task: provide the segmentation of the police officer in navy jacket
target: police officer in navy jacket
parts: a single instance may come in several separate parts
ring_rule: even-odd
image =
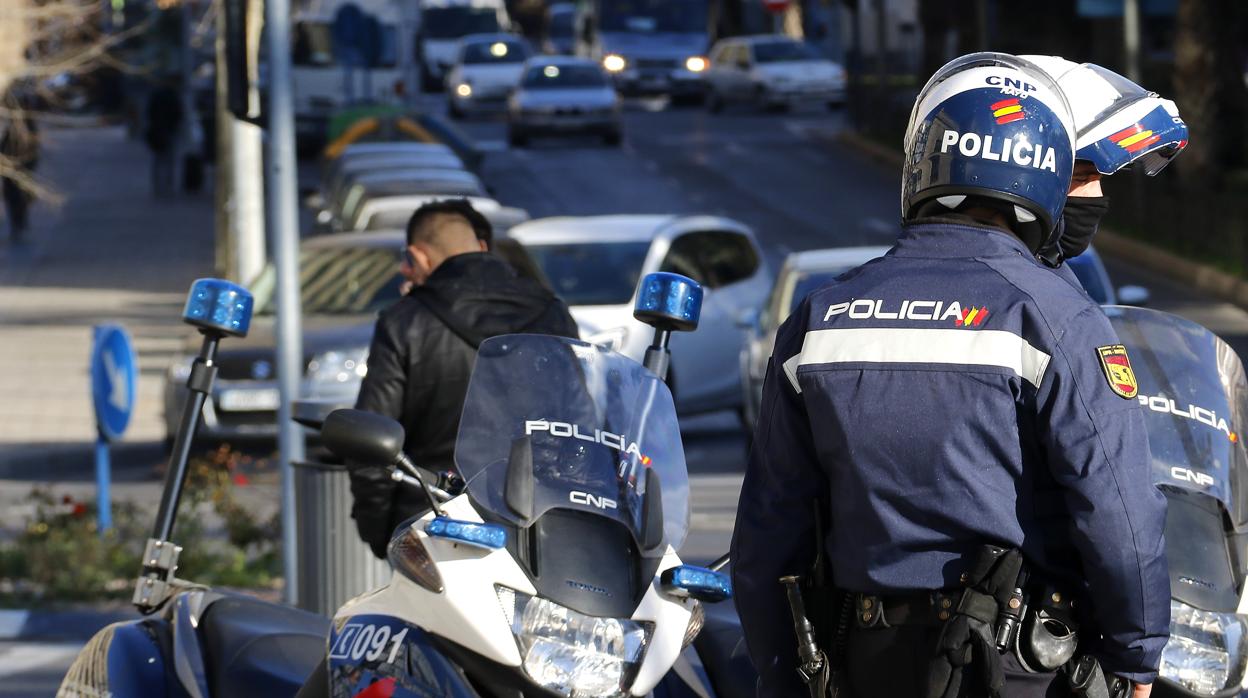
[[[1165,500],[1151,483],[1149,450],[1129,358],[1104,314],[1085,294],[1037,261],[1035,254],[1051,237],[1071,183],[1075,137],[1070,109],[1054,81],[1028,61],[1002,54],[972,54],[942,67],[919,95],[907,130],[900,239],[890,252],[813,293],[780,329],[772,355],[732,543],[735,596],[751,658],[760,674],[759,696],[807,696],[797,671],[796,639],[779,576],[809,573],[820,535],[833,584],[872,608],[855,608],[843,675],[855,697],[932,695],[931,668],[937,641],[974,556],[986,544],[1020,550],[1033,580],[1067,591],[1079,621],[1080,650],[1095,655],[1106,674],[1131,680],[1135,696],[1147,696],[1168,637],[1170,591],[1163,537]],[[1056,673],[1027,674],[1008,653],[1002,659],[1008,696],[1064,695]],[[952,695],[987,696],[986,680],[970,668]]]

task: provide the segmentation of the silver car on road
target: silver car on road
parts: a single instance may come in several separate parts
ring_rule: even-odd
[[[612,146],[622,141],[621,106],[619,97],[603,69],[594,62],[581,58],[562,56],[540,56],[528,60],[519,86],[508,101],[508,135],[511,146],[523,146],[535,135],[586,134],[598,135]]]

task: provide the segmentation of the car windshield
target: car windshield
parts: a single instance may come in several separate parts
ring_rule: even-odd
[[[403,279],[398,273],[398,260],[394,251],[385,249],[353,247],[314,248],[301,251],[299,268],[302,312],[309,315],[350,315],[376,313],[400,298],[400,289]],[[275,269],[270,263],[250,286],[255,299],[255,314],[260,315],[273,315],[275,311]]]
[[[1248,484],[1244,481],[1248,468],[1248,454],[1241,436],[1248,427],[1248,382],[1238,355],[1222,340],[1199,325],[1167,313],[1139,308],[1111,306],[1104,308],[1126,352],[1124,357],[1108,346],[1097,349],[1111,381],[1139,393],[1135,397],[1142,407],[1151,454],[1154,484],[1215,496],[1225,504],[1236,527],[1248,518]]]
[[[1113,301],[1110,295],[1110,289],[1105,285],[1099,262],[1091,253],[1087,253],[1065,260],[1068,265],[1090,297],[1098,304],[1104,305]]]
[[[590,65],[556,65],[548,64],[531,67],[525,76],[522,85],[525,89],[595,88],[607,87],[606,77],[598,67]]]
[[[628,527],[638,542],[659,538],[646,535],[646,521],[662,522],[662,543],[656,546],[638,546],[644,556],[662,555],[668,545],[678,549],[687,534],[689,516],[688,477],[672,395],[663,381],[636,362],[604,348],[571,339],[542,335],[506,335],[485,340],[480,347],[469,384],[455,450],[455,463],[475,504],[496,517],[525,528],[551,509],[569,509],[589,515],[608,517]],[[647,499],[661,507],[661,517],[645,516]],[[525,492],[523,512],[517,507],[516,492]]]
[[[793,41],[776,41],[772,42],[761,42],[753,45],[755,60],[759,63],[772,63],[814,60],[820,58],[812,49],[804,44]]]
[[[493,64],[520,63],[527,59],[528,52],[525,46],[519,42],[505,41],[468,43],[463,50],[462,61],[465,65],[478,64]]]
[[[295,23],[292,29],[292,65],[300,67],[334,67],[345,61],[347,57],[335,53],[332,35],[332,25],[325,22],[301,21]],[[377,50],[375,61],[375,67],[392,67],[396,65],[397,55],[397,38],[396,27],[389,25],[377,25],[375,46]],[[365,60],[367,56],[357,56],[357,60]]]
[[[708,0],[600,0],[599,5],[601,31],[608,32],[647,33],[661,32],[684,33],[706,33],[708,24]]]
[[[431,39],[453,39],[476,33],[491,33],[500,31],[498,13],[493,7],[449,6],[447,7],[426,7],[421,12],[422,33]]]
[[[549,280],[555,292],[570,306],[627,304],[631,300],[650,246],[650,242],[623,242],[605,243],[588,241],[576,244],[548,244],[526,245],[527,250]]]

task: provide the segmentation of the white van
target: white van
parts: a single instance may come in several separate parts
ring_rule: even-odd
[[[402,77],[398,57],[400,16],[397,4],[392,0],[309,0],[292,17],[292,77],[297,138],[300,142],[319,141],[324,135],[328,119],[333,112],[350,102],[388,102],[396,99],[396,85]],[[377,67],[348,70],[349,58],[335,51],[334,21],[341,6],[352,4],[378,21],[377,49],[379,55]]]
[[[444,86],[445,76],[457,59],[458,42],[462,37],[473,34],[485,34],[511,31],[511,23],[503,0],[422,0],[417,43],[421,58],[424,86],[427,91],[441,90]]]

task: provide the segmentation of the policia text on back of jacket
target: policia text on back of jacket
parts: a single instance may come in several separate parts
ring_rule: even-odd
[[[1146,696],[1168,636],[1170,590],[1163,538],[1165,500],[1150,482],[1148,445],[1126,354],[1103,312],[1082,292],[1036,259],[1035,252],[1050,243],[1070,185],[1075,138],[1070,107],[1052,79],[1029,62],[1001,54],[973,54],[942,67],[918,97],[906,138],[901,235],[893,250],[812,294],[780,330],[769,367],[759,422],[741,496],[732,547],[737,604],[763,696],[808,695],[798,672],[794,631],[779,576],[808,574],[819,538],[834,587],[847,593],[851,612],[842,656],[833,657],[844,696],[1070,696],[1064,672],[1028,673],[1013,652],[996,651],[997,615],[1010,606],[1016,581],[1036,607],[1042,593],[1078,633],[1077,657],[1090,657],[1125,689]],[[981,565],[985,548],[1011,553],[1013,564]]]

